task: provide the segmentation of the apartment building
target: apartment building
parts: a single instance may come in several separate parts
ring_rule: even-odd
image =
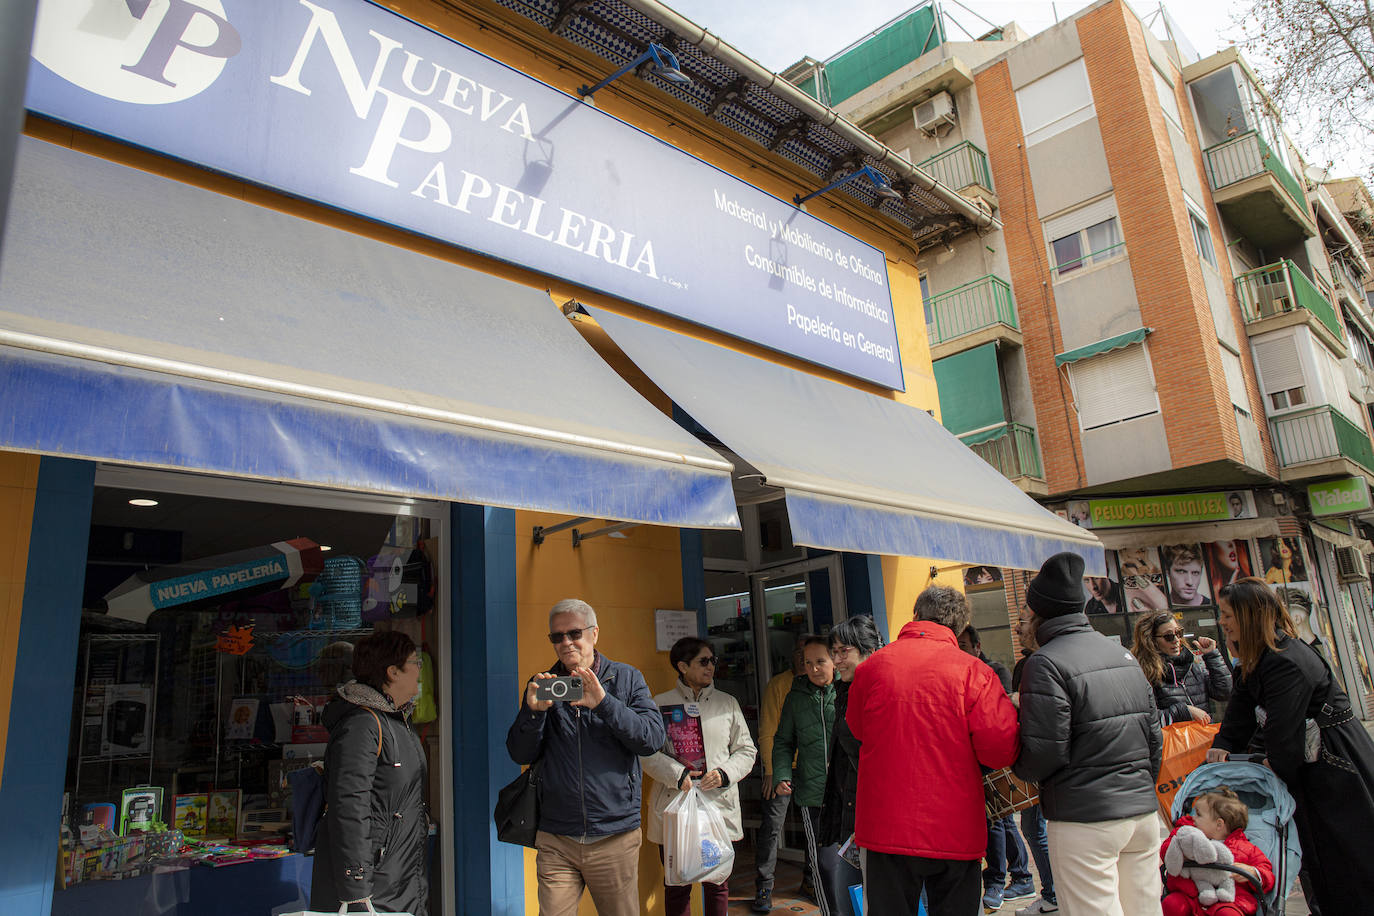
[[[827,61],[805,60],[784,73],[941,181],[998,213],[1001,230],[926,238],[917,261],[943,424],[1029,494],[1100,537],[1108,551],[1108,578],[1089,581],[1094,625],[1130,645],[1134,621],[1145,611],[1169,606],[1198,635],[1217,635],[1215,593],[1229,578],[1264,575],[1299,619],[1306,639],[1321,640],[1366,717],[1374,713],[1367,647],[1374,647],[1367,555],[1374,459],[1372,440],[1369,192],[1356,180],[1328,183],[1305,163],[1247,61],[1234,47],[1204,58],[1194,52],[1162,9],[1144,18],[1123,0],[1102,0],[1032,37],[1013,23],[959,41],[939,2],[922,4]],[[1017,648],[1007,622],[1020,604],[1026,573],[978,568],[966,580],[985,642],[1010,658]]]

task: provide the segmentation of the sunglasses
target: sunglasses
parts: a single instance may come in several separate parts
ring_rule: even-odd
[[[558,632],[552,632],[548,634],[549,641],[554,645],[558,645],[563,642],[565,637],[571,642],[575,642],[581,639],[583,634],[587,630],[594,628],[579,628]]]
[[[693,660],[703,667],[716,666],[719,661],[718,657],[713,656],[708,657],[704,657]]]
[[[1166,634],[1156,634],[1156,638],[1171,642],[1176,642],[1182,640],[1182,634],[1176,631]]]

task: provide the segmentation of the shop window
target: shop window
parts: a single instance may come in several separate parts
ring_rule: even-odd
[[[311,500],[294,488],[204,483],[207,491],[239,494],[251,490],[257,500],[97,486],[89,541],[63,813],[63,851],[52,913],[131,912],[138,900],[173,899],[212,910],[228,897],[236,913],[302,910],[313,862],[292,848],[290,772],[322,759],[328,738],[329,704],[350,678],[354,644],[375,631],[402,630],[423,650],[422,694],[409,721],[428,756],[431,820],[440,820],[445,807],[438,795],[444,729],[437,688],[442,615],[434,613],[442,569],[437,514],[360,497]]]

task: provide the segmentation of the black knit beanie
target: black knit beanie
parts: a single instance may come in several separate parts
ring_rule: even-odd
[[[1083,585],[1085,564],[1082,557],[1072,552],[1063,552],[1048,558],[1028,585],[1025,600],[1027,606],[1040,618],[1052,618],[1083,611],[1086,603],[1086,596]]]

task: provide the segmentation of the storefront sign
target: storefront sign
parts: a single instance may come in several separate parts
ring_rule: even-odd
[[[1308,485],[1307,490],[1310,507],[1315,517],[1349,514],[1368,511],[1372,508],[1369,487],[1363,477],[1350,477],[1336,480],[1321,482]]]
[[[1077,501],[1070,503],[1070,516],[1080,525],[1097,529],[1219,521],[1256,517],[1253,496],[1249,491],[1219,491],[1206,493],[1193,493]],[[1084,502],[1088,505],[1086,514],[1081,509]],[[1080,517],[1090,523],[1084,525]]]
[[[364,0],[173,0],[157,3],[42,1],[39,8],[26,102],[37,113],[604,292],[890,388],[904,388],[883,253],[792,206],[566,94]]]

